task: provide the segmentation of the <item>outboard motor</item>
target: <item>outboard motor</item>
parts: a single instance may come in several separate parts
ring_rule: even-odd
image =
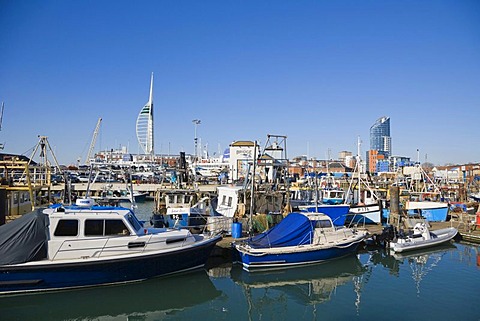
[[[384,247],[391,241],[395,239],[395,231],[394,226],[390,225],[389,225],[385,227],[384,228],[381,234],[375,236],[374,239],[375,243],[379,246]]]

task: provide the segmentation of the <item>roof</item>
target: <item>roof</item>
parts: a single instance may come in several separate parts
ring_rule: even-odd
[[[230,146],[236,147],[247,146],[251,146],[253,147],[255,145],[254,142],[250,141],[236,141],[230,144]]]

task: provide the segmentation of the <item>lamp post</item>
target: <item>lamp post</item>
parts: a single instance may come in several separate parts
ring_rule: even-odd
[[[201,125],[201,120],[197,119],[192,120],[192,121],[194,125],[194,161],[197,161],[197,146],[198,142],[197,133],[197,127],[200,123]]]

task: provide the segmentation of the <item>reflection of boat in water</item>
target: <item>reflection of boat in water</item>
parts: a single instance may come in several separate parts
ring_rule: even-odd
[[[167,314],[171,316],[178,311],[213,300],[220,295],[221,291],[217,290],[204,270],[199,270],[194,272],[119,286],[103,287],[79,290],[74,292],[60,292],[44,293],[40,295],[19,296],[3,297],[0,309],[1,320],[29,320],[34,315],[36,320],[133,320],[157,320],[165,318]]]
[[[267,270],[251,272],[247,272],[238,266],[234,266],[231,271],[231,276],[233,280],[244,288],[247,298],[252,298],[251,303],[255,309],[260,310],[267,308],[261,305],[276,304],[274,300],[265,300],[259,299],[268,297],[275,296],[280,292],[282,296],[287,296],[288,300],[298,301],[301,305],[307,303],[311,305],[325,302],[331,299],[332,293],[336,290],[338,286],[346,284],[353,281],[354,277],[362,274],[366,271],[356,256],[349,256],[344,258],[319,264],[290,268],[274,270]]]
[[[401,263],[406,263],[411,267],[412,277],[416,284],[417,294],[421,293],[420,292],[420,283],[431,270],[438,265],[442,258],[445,254],[451,251],[456,250],[456,246],[450,243],[446,243],[427,250],[412,251],[407,253],[395,253],[391,255]]]
[[[420,292],[420,283],[433,268],[438,265],[442,257],[449,252],[455,251],[458,248],[453,244],[448,242],[434,247],[421,250],[410,251],[405,253],[396,253],[383,249],[372,253],[366,268],[371,269],[370,264],[377,265],[381,265],[390,271],[389,273],[398,277],[405,272],[404,264],[408,264],[408,271],[411,271],[412,277],[415,282],[418,295]]]

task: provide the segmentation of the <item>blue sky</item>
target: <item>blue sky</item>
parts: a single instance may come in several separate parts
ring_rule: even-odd
[[[421,159],[435,164],[480,162],[480,2],[459,0],[393,1],[247,1],[220,0],[200,1],[49,0],[35,1],[0,0],[0,101],[6,102],[0,137],[6,152],[31,155],[40,135],[47,136],[60,164],[72,164],[86,156],[98,118],[103,119],[95,151],[127,146],[132,153],[139,152],[135,129],[137,115],[149,97],[150,72],[154,72],[155,152],[177,154],[181,151],[194,153],[194,119],[201,119],[196,134],[212,155],[237,140],[257,140],[263,146],[268,135],[286,135],[288,157],[303,155],[324,159],[329,151],[334,159],[343,150],[356,151],[357,136],[363,141],[362,156],[369,147],[369,127],[381,116],[390,116],[393,154],[417,159],[417,148]]]

